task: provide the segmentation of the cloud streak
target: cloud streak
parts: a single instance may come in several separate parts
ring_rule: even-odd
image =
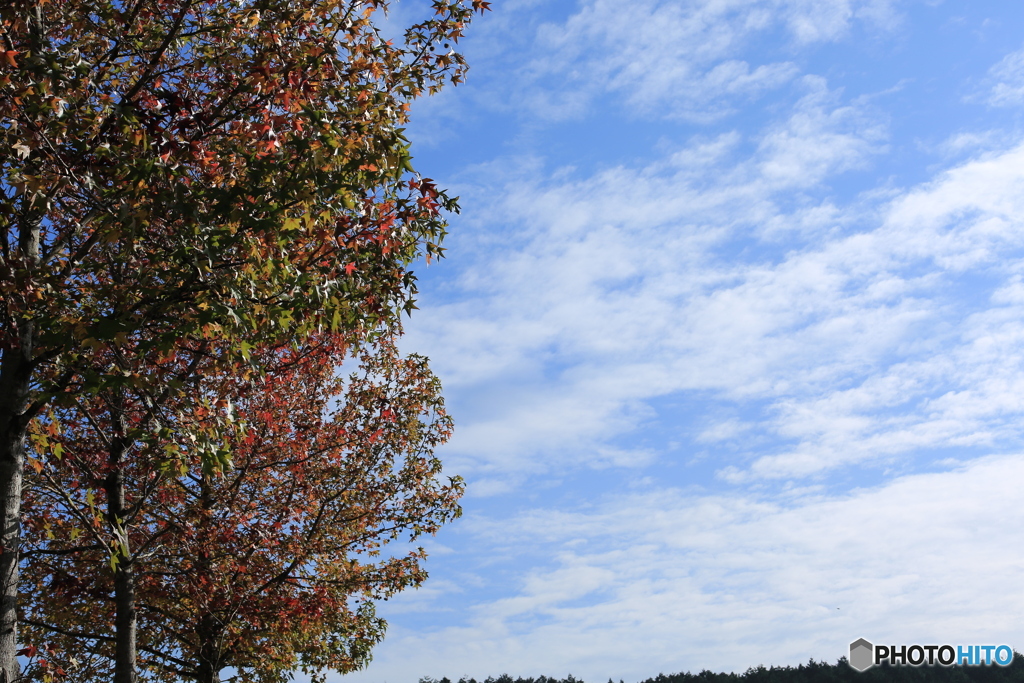
[[[842,104],[820,79],[809,79],[790,117],[749,140],[736,132],[699,140],[642,169],[614,168],[584,180],[537,182],[533,174],[473,189],[483,222],[499,215],[511,229],[466,250],[484,254],[461,275],[461,295],[432,309],[413,330],[416,347],[427,349],[448,382],[474,406],[453,447],[457,468],[501,477],[582,465],[647,465],[650,453],[607,450],[609,440],[653,419],[650,400],[700,390],[737,405],[767,401],[747,452],[764,449],[763,436],[774,439],[768,453],[723,464],[719,475],[735,483],[757,479],[799,478],[853,463],[892,464],[923,449],[1019,444],[1020,403],[1013,396],[1024,380],[1018,345],[1023,331],[1019,295],[1024,147],[966,162],[915,188],[838,207],[823,184],[837,174],[866,166],[885,149],[885,127],[865,105]],[[703,444],[720,427],[710,415],[699,430]],[[960,294],[966,280],[975,289],[969,298]]]
[[[472,520],[466,524],[474,546],[499,555],[508,546],[532,547],[531,557],[542,558],[531,572],[501,591],[506,596],[478,603],[454,626],[426,632],[393,634],[380,654],[378,677],[386,677],[407,658],[417,662],[423,675],[484,677],[506,671],[563,676],[569,671],[590,681],[623,678],[630,681],[656,674],[652,662],[671,670],[730,670],[796,660],[809,650],[832,659],[843,655],[842,646],[860,635],[888,642],[932,642],[1018,638],[1024,635],[1014,617],[1024,606],[1018,587],[1024,568],[1016,550],[1024,540],[1024,517],[1017,494],[1024,477],[1024,459],[1016,456],[984,459],[950,472],[904,476],[877,488],[859,490],[836,498],[804,497],[788,503],[737,496],[701,496],[685,490],[659,489],[612,497],[589,509],[573,511],[538,508],[508,520]],[[478,567],[481,577],[494,576],[493,568]]]
[[[902,22],[926,17],[932,23],[962,7],[848,0],[736,0],[618,3],[589,0],[543,12],[535,0],[513,0],[496,14],[485,57],[505,69],[473,101],[502,125],[521,117],[513,154],[489,151],[447,179],[465,207],[442,275],[430,282],[405,344],[430,356],[445,385],[458,431],[442,454],[447,469],[468,477],[467,518],[441,538],[429,588],[383,607],[395,625],[370,671],[351,678],[377,682],[422,676],[565,675],[632,680],[677,670],[731,670],[841,656],[849,640],[862,636],[893,642],[1019,641],[1021,513],[1019,496],[1024,470],[1024,143],[999,122],[1016,107],[1020,52],[979,62],[964,39],[956,63],[993,64],[924,103],[918,99],[950,75],[947,44],[899,63],[896,50],[855,63],[876,70],[864,87],[847,56],[863,56],[891,37],[918,42]],[[600,145],[618,131],[653,147],[602,156],[571,144]],[[907,133],[908,110],[926,109],[929,131]],[[985,120],[946,121],[955,104]],[[970,33],[969,20],[957,17],[941,30]],[[661,138],[631,134],[644,124],[665,132]],[[961,93],[980,84],[985,92],[966,103]],[[875,44],[859,53],[852,44],[863,34]]]
[[[738,106],[794,81],[802,69],[790,59],[761,51],[765,36],[784,33],[793,53],[812,45],[844,40],[857,25],[877,30],[891,30],[900,24],[895,2],[887,0],[702,0],[690,2],[587,0],[564,20],[539,23],[532,31],[532,41],[504,41],[522,54],[523,64],[516,80],[516,100],[535,116],[555,120],[582,116],[595,98],[611,93],[622,98],[622,104],[633,116],[712,122],[736,111]],[[513,3],[492,31],[507,35],[515,24],[522,33],[533,6],[527,3]]]

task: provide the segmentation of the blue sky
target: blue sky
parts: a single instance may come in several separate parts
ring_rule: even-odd
[[[1024,650],[1024,504],[1024,120],[1024,3],[1002,1],[798,0],[496,0],[461,47],[473,67],[467,84],[417,104],[410,130],[418,168],[461,197],[462,215],[453,217],[447,260],[420,271],[423,293],[404,346],[428,355],[444,383],[458,434],[441,452],[447,470],[468,480],[464,518],[427,542],[431,577],[425,586],[380,606],[391,626],[370,667],[345,681],[411,683],[423,676],[547,675],[634,681],[661,673],[836,660],[858,636],[877,642],[1006,643]],[[396,25],[419,10],[415,3],[398,7]]]

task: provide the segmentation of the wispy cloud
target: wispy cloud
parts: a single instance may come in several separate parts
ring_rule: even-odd
[[[520,21],[527,32],[535,30],[535,39],[511,43],[525,61],[516,80],[516,98],[536,117],[556,119],[581,116],[595,96],[615,92],[631,114],[646,117],[712,121],[735,111],[737,106],[794,80],[801,70],[790,58],[773,58],[758,50],[759,39],[774,32],[785,32],[793,48],[844,39],[857,24],[891,28],[899,23],[894,3],[887,0],[699,0],[690,2],[586,0],[567,19],[531,27],[518,16],[529,5],[513,4],[502,18],[504,22]],[[502,22],[493,31],[508,31]]]
[[[468,478],[467,518],[443,538],[445,555],[432,565],[434,588],[395,603],[395,627],[363,680],[409,680],[421,675],[549,674],[633,680],[671,670],[725,669],[835,657],[858,635],[900,642],[969,639],[1019,641],[1021,512],[1018,493],[1024,479],[1024,145],[1009,123],[1014,111],[964,104],[961,93],[982,81],[994,57],[965,38],[997,2],[956,20],[957,62],[986,65],[955,84],[947,41],[907,59],[879,43],[896,36],[921,48],[919,26],[902,31],[900,22],[926,18],[930,27],[964,6],[847,0],[722,0],[555,3],[508,0],[474,47],[503,70],[474,100],[475,114],[517,130],[515,153],[482,152],[479,163],[447,178],[466,209],[449,243],[452,256],[426,291],[405,343],[429,356],[444,381],[457,424],[455,440],[441,453],[447,468]],[[1016,106],[1024,61],[1015,52],[990,71],[978,101]],[[613,155],[591,150],[617,131],[631,135]]]
[[[588,179],[562,182],[515,179],[484,191],[500,198],[481,214],[515,227],[503,238],[488,235],[486,255],[465,271],[460,296],[431,310],[414,329],[416,345],[430,350],[443,374],[471,406],[452,450],[470,472],[501,474],[547,471],[570,465],[647,464],[651,453],[607,450],[610,439],[652,419],[649,400],[683,391],[709,391],[726,402],[767,401],[755,435],[770,434],[775,444],[748,462],[742,456],[720,468],[728,481],[798,477],[853,463],[893,464],[903,455],[930,448],[1011,446],[1020,442],[1018,388],[1024,381],[1018,341],[1024,330],[1017,292],[1024,220],[1024,147],[969,161],[914,189],[837,207],[821,184],[838,173],[867,164],[884,148],[884,126],[862,107],[839,103],[818,79],[808,80],[810,90],[788,118],[748,141],[735,132],[696,142],[643,169],[614,168]],[[698,433],[719,430],[712,415]]]
[[[1018,106],[1024,103],[1024,48],[1009,54],[990,69],[986,81],[989,86],[987,101],[991,106]]]
[[[807,650],[833,660],[844,654],[842,646],[860,635],[889,642],[953,642],[1024,637],[1015,617],[1024,606],[1018,586],[1024,573],[1017,549],[1024,541],[1024,509],[1019,504],[1019,489],[1024,480],[1024,457],[981,459],[956,471],[900,477],[885,485],[834,498],[803,497],[789,503],[738,496],[701,496],[689,491],[662,489],[614,496],[584,511],[538,508],[506,520],[469,520],[466,530],[478,555],[497,554],[512,544],[537,563],[531,573],[497,589],[500,597],[479,602],[455,626],[416,633],[396,631],[379,652],[375,679],[396,678],[405,661],[416,661],[421,675],[486,677],[503,671],[553,675],[573,673],[589,681],[634,680],[656,674],[652,661],[665,670],[742,670],[748,666],[797,661]],[[494,564],[476,567],[482,581],[497,581]]]

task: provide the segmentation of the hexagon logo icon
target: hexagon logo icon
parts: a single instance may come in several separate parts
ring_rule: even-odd
[[[849,665],[858,672],[862,672],[874,665],[873,651],[874,649],[872,644],[864,638],[860,638],[850,644],[849,655]]]

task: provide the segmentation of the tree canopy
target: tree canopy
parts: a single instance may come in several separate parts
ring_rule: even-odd
[[[137,467],[198,466],[207,478],[227,475],[237,424],[226,406],[265,376],[259,359],[287,346],[307,350],[331,334],[343,339],[336,353],[388,347],[400,314],[414,308],[415,280],[409,266],[418,258],[440,256],[445,211],[458,208],[433,182],[415,173],[403,129],[412,99],[463,79],[466,64],[453,48],[481,0],[432,0],[429,15],[389,41],[378,26],[388,0],[13,0],[0,7],[0,512],[0,669],[9,681],[17,677],[17,608],[22,536],[20,524],[24,465],[46,469],[62,459],[66,429],[88,425],[92,435],[74,443],[82,463],[102,451],[107,463],[102,486],[94,478],[80,485],[106,497],[105,516],[114,581],[130,594],[137,578],[124,517],[153,495],[146,482],[133,489],[130,480]],[[215,396],[225,386],[236,394],[219,396],[203,420],[182,407]],[[129,603],[114,621],[125,628],[138,617]],[[133,670],[121,668],[114,680],[135,680]],[[47,533],[33,516],[31,532]],[[66,501],[68,514],[82,501]],[[333,369],[343,358],[324,360]]]
[[[306,348],[270,348],[258,358],[265,370],[255,383],[234,372],[206,382],[208,396],[167,406],[197,434],[213,414],[221,412],[236,428],[219,436],[233,463],[219,472],[203,464],[201,456],[164,437],[118,461],[112,448],[124,423],[137,423],[148,408],[128,391],[114,407],[101,396],[39,422],[34,441],[60,450],[62,458],[31,462],[26,509],[25,595],[26,637],[54,649],[47,662],[74,680],[108,679],[116,659],[117,635],[97,625],[109,623],[123,591],[118,582],[130,567],[132,601],[137,612],[140,672],[153,680],[210,680],[226,666],[245,673],[247,680],[284,681],[297,666],[312,674],[328,668],[345,673],[368,662],[370,649],[383,635],[383,623],[374,616],[373,601],[423,581],[422,550],[380,558],[381,545],[403,535],[414,540],[458,514],[459,481],[440,481],[440,464],[431,452],[451,431],[435,379],[421,357],[401,357],[388,339],[362,349],[354,374],[341,378],[331,363],[343,342],[329,334]],[[116,480],[124,495],[110,495],[104,507],[94,493]]]

